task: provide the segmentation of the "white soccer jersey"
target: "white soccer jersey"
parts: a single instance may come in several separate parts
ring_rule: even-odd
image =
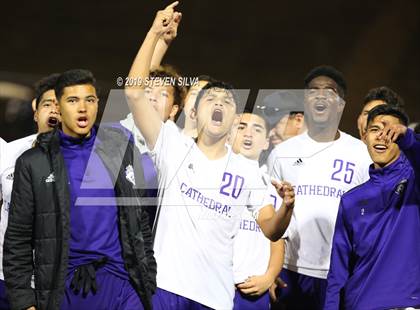
[[[145,140],[143,136],[135,124],[132,114],[133,113],[129,113],[125,119],[120,121],[120,124],[131,132],[134,138],[134,142],[141,154],[150,152],[146,144]]]
[[[4,281],[3,266],[3,246],[5,233],[7,228],[9,208],[11,197],[14,176],[15,164],[18,157],[27,150],[32,147],[37,135],[35,134],[11,142],[7,144],[6,150],[4,154],[2,150],[0,177],[2,186],[2,190],[3,202],[1,209],[0,222],[0,279]]]
[[[294,187],[296,197],[294,210],[291,222],[285,234],[285,257],[284,268],[305,275],[326,279],[329,268],[333,233],[341,196],[347,191],[369,179],[368,171],[371,161],[365,143],[345,133],[340,131],[340,137],[336,141],[323,143],[317,142],[310,138],[307,132],[287,140],[275,147],[269,157],[268,162],[270,174],[276,179],[285,180],[291,183]]]
[[[238,232],[234,240],[233,265],[234,277],[235,285],[244,282],[248,277],[265,274],[269,263],[270,253],[270,241],[263,233],[250,212],[248,210],[244,210],[241,220]],[[271,197],[273,206],[277,209],[281,206],[282,200],[278,194],[274,186],[270,185],[269,188],[269,196]],[[267,171],[266,166],[259,168],[264,173]],[[258,166],[258,162],[256,160],[254,165]],[[271,179],[268,175],[266,179]]]
[[[233,309],[234,283],[232,266],[233,248],[233,241],[239,227],[241,214],[246,207],[256,217],[261,207],[272,203],[267,191],[270,180],[265,178],[254,163],[241,155],[234,154],[229,147],[226,156],[217,160],[209,160],[197,146],[194,140],[182,134],[172,121],[168,121],[163,124],[152,156],[158,169],[160,196],[160,212],[157,224],[154,245],[155,256],[157,263],[157,284],[160,288],[185,297],[212,308],[219,309]]]

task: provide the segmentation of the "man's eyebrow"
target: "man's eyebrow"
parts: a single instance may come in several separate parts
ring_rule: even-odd
[[[48,98],[49,99],[44,99],[40,102],[42,103],[51,102],[55,102],[56,100]]]
[[[255,124],[252,126],[257,127],[263,129],[264,129],[264,126],[263,126],[259,124]]]
[[[66,98],[66,100],[73,99],[81,99],[79,97],[75,96],[70,96]]]

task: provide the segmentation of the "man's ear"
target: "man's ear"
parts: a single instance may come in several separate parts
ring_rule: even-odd
[[[197,116],[197,112],[195,107],[194,107],[190,109],[189,116],[192,120],[196,120]]]
[[[34,113],[35,113],[37,109],[36,108],[36,99],[35,97],[32,101],[32,109]]]
[[[179,110],[179,105],[177,104],[173,104],[171,111],[169,115],[169,119],[173,121],[175,121],[175,117],[177,114]]]

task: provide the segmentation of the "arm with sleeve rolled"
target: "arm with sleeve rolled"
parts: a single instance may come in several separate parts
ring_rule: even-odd
[[[27,162],[21,157],[17,159],[14,175],[14,180],[9,214],[8,225],[5,236],[4,245],[4,256],[3,261],[5,281],[7,290],[8,299],[12,309],[26,309],[37,304],[34,291],[31,287],[31,280],[33,273],[33,259],[32,244],[34,212],[34,201],[32,189],[32,176]]]
[[[163,10],[158,12],[152,25],[144,40],[128,74],[128,78],[135,80],[143,81],[143,83],[126,86],[125,91],[126,97],[136,125],[141,132],[145,139],[149,149],[153,149],[159,135],[162,126],[162,122],[158,113],[148,101],[144,94],[145,82],[149,76],[152,58],[155,49],[159,39],[162,35],[170,29],[172,20],[176,17],[174,9],[178,2],[174,2]]]
[[[327,286],[324,310],[336,310],[340,309],[340,299],[341,291],[344,287],[349,277],[349,262],[352,249],[349,231],[345,219],[343,201],[343,199],[340,204],[336,222],[333,240],[331,258],[330,267],[327,280],[328,286]]]

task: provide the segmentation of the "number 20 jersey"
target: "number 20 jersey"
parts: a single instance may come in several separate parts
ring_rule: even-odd
[[[331,142],[317,142],[310,137],[307,132],[287,140],[276,147],[269,156],[268,162],[269,172],[274,179],[285,180],[293,184],[296,196],[294,212],[289,226],[284,236],[286,244],[284,266],[287,269],[304,275],[326,279],[328,274],[332,242],[336,218],[341,197],[347,191],[369,179],[368,170],[371,161],[365,143],[345,133],[340,131],[340,138]]]
[[[234,154],[228,146],[226,156],[216,160],[209,160],[192,139],[182,134],[173,122],[167,121],[162,127],[152,155],[158,171],[160,208],[156,229],[154,248],[157,265],[157,283],[158,287],[216,309],[229,309],[233,308],[234,284],[232,264],[233,254],[233,242],[238,230],[242,213],[246,207],[257,218],[259,210],[264,206],[271,204],[270,190],[271,184],[269,178],[262,173],[254,162],[240,155]]]

